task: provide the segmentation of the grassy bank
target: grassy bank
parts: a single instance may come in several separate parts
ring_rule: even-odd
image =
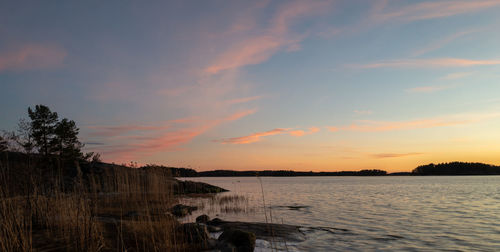
[[[55,158],[50,160],[13,153],[0,153],[0,251],[187,251],[199,249],[203,245],[190,243],[189,235],[179,229],[181,225],[170,213],[170,209],[178,202],[176,195],[184,190],[205,192],[222,191],[214,187],[206,187],[202,184],[187,184],[174,179],[168,169],[137,169],[107,164],[83,162],[67,162]]]

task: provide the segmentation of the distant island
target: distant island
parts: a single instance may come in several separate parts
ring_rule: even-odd
[[[455,162],[449,162],[451,163],[431,164],[419,166],[412,171],[412,175],[500,175],[500,166],[496,166],[487,164],[479,163]]]

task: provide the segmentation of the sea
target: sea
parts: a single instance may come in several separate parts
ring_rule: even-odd
[[[247,203],[252,211],[230,212],[219,211],[209,216],[231,221],[268,222],[296,225],[300,226],[304,239],[297,241],[285,241],[257,240],[256,251],[500,251],[500,176],[405,176],[351,177],[210,177],[184,178],[188,180],[204,182],[231,190],[221,195],[242,195],[247,199]]]

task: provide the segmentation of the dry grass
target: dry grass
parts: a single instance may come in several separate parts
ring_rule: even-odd
[[[245,214],[257,212],[257,208],[255,206],[251,206],[248,198],[244,196],[233,194],[225,193],[223,194],[218,194],[190,195],[182,197],[178,199],[181,204],[189,205],[197,207],[199,212],[207,214],[211,216],[217,216],[222,213],[223,214]],[[191,220],[188,217],[187,220]]]
[[[80,171],[69,189],[60,172],[55,172],[49,176],[39,176],[40,172],[29,171],[21,180],[16,172],[17,179],[13,179],[13,170],[28,169],[24,167],[11,167],[3,156],[0,160],[0,251],[180,251],[193,250],[192,246],[183,242],[176,233],[178,222],[169,214],[169,210],[176,201],[172,189],[173,179],[167,171],[143,172],[129,168],[120,167],[111,169],[106,169],[99,174],[90,174],[83,178]],[[22,186],[16,185],[17,181],[24,181]],[[21,194],[18,188],[26,189]]]

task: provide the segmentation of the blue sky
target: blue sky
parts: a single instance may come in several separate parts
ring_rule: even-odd
[[[406,171],[422,163],[452,161],[479,161],[499,164],[500,116],[500,46],[500,1],[485,0],[391,1],[154,1],[146,3],[130,1],[43,2],[31,1],[2,3],[0,10],[0,129],[13,130],[19,118],[26,116],[27,107],[42,103],[78,123],[86,150],[101,152],[105,161],[152,163],[207,169],[283,169],[308,170],[385,169],[391,171]]]

